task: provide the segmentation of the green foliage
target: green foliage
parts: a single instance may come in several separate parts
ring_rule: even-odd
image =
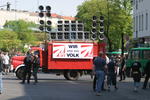
[[[18,20],[16,21],[12,21],[6,22],[6,25],[5,23],[4,27],[12,30],[18,34],[18,39],[24,42],[25,43],[30,43],[35,40],[36,40],[35,36],[33,36],[31,28],[37,26],[31,22],[27,22],[23,20]]]
[[[127,35],[132,36],[132,24],[131,7],[130,0],[89,0],[87,1],[86,1],[81,5],[78,6],[78,12],[76,16],[78,19],[83,21],[85,25],[85,29],[89,31],[91,30],[92,26],[92,16],[98,16],[103,15],[105,19],[104,24],[105,22],[105,33],[104,33],[107,39],[108,47],[109,47],[109,51],[116,50],[120,48],[121,48],[121,35],[122,33]]]
[[[4,27],[5,29],[1,31],[0,32],[0,48],[5,51],[11,51],[9,50],[18,51],[26,51],[24,47],[25,44],[30,45],[34,44],[35,41],[37,41],[37,37],[35,36],[33,31],[30,29],[36,27],[36,25],[35,24],[31,22],[27,22],[23,20],[18,20],[16,21],[9,21],[5,23]]]
[[[21,45],[21,41],[17,39],[17,34],[15,32],[11,31],[3,30],[4,31],[0,31],[0,48],[4,51],[8,51],[16,49]]]

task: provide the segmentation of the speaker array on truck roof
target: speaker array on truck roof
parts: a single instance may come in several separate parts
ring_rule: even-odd
[[[90,38],[90,33],[85,31],[84,30],[84,24],[80,21],[65,21],[59,20],[57,23],[57,31],[55,32],[50,32],[49,35],[49,40],[89,40]]]

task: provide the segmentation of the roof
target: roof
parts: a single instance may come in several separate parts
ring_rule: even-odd
[[[51,17],[55,18],[59,18],[67,20],[75,20],[75,17],[69,16],[62,16],[55,13],[53,13],[52,12]]]
[[[107,54],[121,54],[122,52],[115,51],[113,52],[107,52]],[[127,52],[124,52],[124,54],[127,54]]]
[[[139,48],[133,48],[130,50],[150,50],[150,47],[141,47]]]

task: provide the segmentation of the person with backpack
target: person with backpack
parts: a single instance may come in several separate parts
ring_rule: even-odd
[[[32,67],[32,60],[33,60],[33,57],[32,54],[29,51],[24,59],[24,64],[25,64],[25,67],[24,67],[23,78],[21,83],[24,84],[25,83],[26,77],[27,77],[27,83],[29,84],[30,83],[30,77],[31,77],[31,67]],[[27,76],[28,76],[28,77]]]
[[[118,89],[117,86],[117,67],[115,62],[113,58],[111,58],[109,63],[107,65],[107,79],[108,91],[110,91],[110,89],[111,83],[114,87],[116,91]]]
[[[141,65],[139,62],[134,62],[131,67],[132,76],[134,81],[134,92],[137,92],[137,90],[139,87],[140,82],[141,78],[141,73],[140,69]]]

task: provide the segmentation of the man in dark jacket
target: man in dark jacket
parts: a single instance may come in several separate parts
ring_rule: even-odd
[[[30,77],[31,77],[31,66],[32,66],[32,60],[33,60],[33,56],[28,52],[27,56],[24,58],[24,64],[25,64],[25,67],[24,67],[24,72],[23,72],[23,80],[22,80],[22,84],[24,84],[25,83],[26,77],[27,77],[27,82],[29,84],[30,83]],[[28,76],[28,77],[27,77]]]
[[[145,80],[143,85],[143,89],[146,89],[148,81],[150,77],[150,59],[146,65],[145,70],[146,78],[145,76]]]
[[[118,88],[117,87],[117,67],[115,62],[113,58],[112,57],[110,61],[107,65],[107,76],[108,74],[107,81],[108,87],[108,91],[110,91],[110,89],[111,83],[117,91]]]
[[[2,78],[2,74],[3,64],[3,60],[1,55],[2,53],[0,51],[0,94],[2,94],[3,87]]]

